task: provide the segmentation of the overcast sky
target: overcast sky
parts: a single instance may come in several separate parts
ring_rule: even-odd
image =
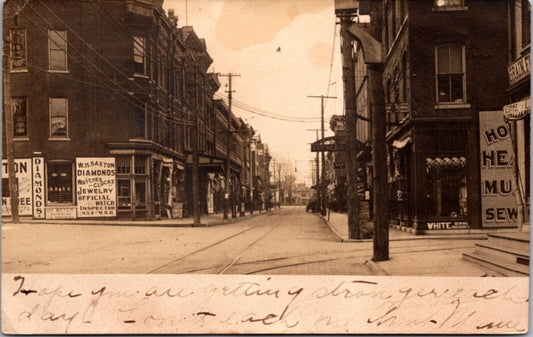
[[[343,114],[342,83],[338,29],[335,25],[333,0],[189,0],[186,8],[186,0],[165,0],[163,5],[166,10],[173,8],[180,27],[187,24],[193,27],[198,36],[206,40],[207,50],[214,61],[209,71],[241,74],[233,80],[234,100],[253,106],[260,112],[297,118],[320,118],[320,99],[306,97],[310,95],[327,95],[337,96],[337,100],[327,100],[325,112],[326,136],[333,134],[329,130],[329,117],[334,114]],[[298,167],[297,180],[311,185],[309,160],[315,159],[315,153],[310,152],[310,143],[316,140],[316,133],[305,130],[320,128],[320,122],[290,122],[265,117],[240,109],[234,104],[233,113],[249,123],[260,133],[262,140],[268,144],[274,156],[291,164],[286,169],[294,172],[294,166]],[[221,78],[222,86],[219,93],[225,95],[227,78]],[[331,78],[328,82],[333,51],[334,56]]]

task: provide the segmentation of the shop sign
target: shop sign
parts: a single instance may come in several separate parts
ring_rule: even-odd
[[[427,222],[427,226],[428,230],[438,230],[457,229],[470,229],[468,221],[441,221],[439,222]]]
[[[518,224],[518,206],[513,187],[513,166],[515,161],[509,127],[502,119],[500,111],[479,111],[480,134],[481,188],[482,214],[482,223],[483,227],[516,227]]]
[[[99,158],[77,158],[76,163],[77,201],[78,217],[112,217],[116,216],[116,181],[115,158],[111,157],[103,157]]]
[[[530,75],[530,54],[528,53],[522,57],[508,67],[508,72],[510,81],[510,85],[513,85],[523,79]]]
[[[75,219],[76,217],[76,208],[77,207],[74,206],[70,207],[47,207],[45,210],[46,215],[46,219]]]
[[[32,176],[31,159],[15,159],[14,164],[15,176],[18,183],[18,207],[19,215],[27,215],[31,216],[33,213],[33,209]],[[11,216],[11,210],[10,197],[6,197],[2,196],[2,215]],[[8,175],[8,167],[7,160],[2,160],[2,174],[3,182],[7,183]]]
[[[320,144],[311,143],[311,152],[339,152],[346,151],[346,144],[344,143],[321,144]]]
[[[32,160],[33,192],[33,217],[36,218],[41,219],[45,217],[44,206],[44,158],[40,157],[33,157]]]
[[[508,121],[511,120],[518,120],[522,119],[527,116],[530,112],[530,98],[521,101],[510,104],[503,107],[504,119]]]

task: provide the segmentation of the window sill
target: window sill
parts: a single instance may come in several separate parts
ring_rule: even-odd
[[[10,70],[10,73],[27,73],[30,71],[27,69],[23,69],[13,70],[14,69]]]
[[[458,103],[442,103],[434,106],[434,109],[468,109],[472,106],[470,104]]]
[[[149,79],[149,77],[147,75],[135,73],[134,72],[133,77],[136,78]]]
[[[53,73],[66,74],[71,72],[68,70],[53,70],[49,69],[48,72],[49,73]]]
[[[29,137],[14,137],[13,140],[15,142],[25,142],[30,141]]]
[[[448,6],[446,7],[433,7],[432,11],[433,10],[435,12],[442,12],[459,11],[464,11],[468,10],[468,7],[466,6]]]
[[[70,138],[68,137],[64,137],[66,138],[48,138],[49,141],[53,141],[64,142],[70,141]]]

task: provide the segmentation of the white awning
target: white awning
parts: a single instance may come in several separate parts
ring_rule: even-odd
[[[525,117],[530,113],[530,98],[504,106],[503,109],[504,118],[506,121],[523,119]]]
[[[398,149],[402,149],[403,148],[408,144],[412,142],[411,136],[404,139],[405,140],[397,141],[398,140],[393,141],[392,146]]]

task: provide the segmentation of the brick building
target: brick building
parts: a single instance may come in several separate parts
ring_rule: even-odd
[[[10,88],[14,127],[14,151],[19,191],[20,215],[38,218],[92,218],[96,217],[139,218],[180,217],[190,212],[193,200],[190,191],[193,139],[197,135],[201,208],[206,213],[214,211],[214,193],[221,177],[220,159],[226,154],[216,152],[224,138],[217,134],[217,107],[220,103],[212,97],[220,86],[217,76],[207,72],[212,62],[204,40],[197,36],[192,27],[179,27],[173,11],[163,12],[162,0],[108,1],[72,1],[40,0],[21,4],[17,1],[5,1],[4,38],[10,38],[9,62]],[[240,139],[239,152],[234,159],[237,173],[246,169],[245,149],[247,138]],[[4,160],[2,215],[10,215],[7,177],[7,165]],[[3,129],[3,151],[5,155],[5,133]]]

